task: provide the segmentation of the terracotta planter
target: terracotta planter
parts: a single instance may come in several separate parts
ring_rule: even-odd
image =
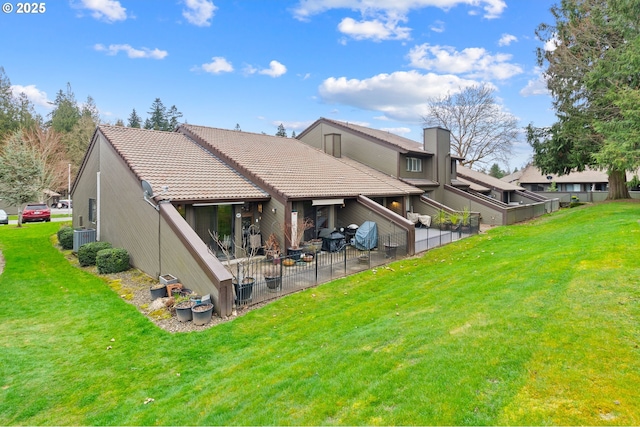
[[[210,322],[212,318],[213,304],[198,304],[191,308],[192,314],[192,320],[195,325],[204,325]]]
[[[192,309],[196,304],[192,301],[184,301],[177,304],[175,307],[178,321],[183,322],[192,321]]]

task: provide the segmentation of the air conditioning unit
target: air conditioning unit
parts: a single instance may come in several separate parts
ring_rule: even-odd
[[[96,229],[75,229],[73,237],[73,252],[77,253],[78,249],[84,244],[94,242],[96,241]]]

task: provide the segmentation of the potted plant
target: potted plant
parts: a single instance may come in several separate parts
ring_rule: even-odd
[[[456,232],[459,228],[461,224],[461,216],[458,212],[454,212],[454,213],[448,215],[448,222],[451,226],[451,230]]]
[[[280,268],[276,266],[270,266],[263,271],[263,275],[265,279],[266,285],[270,292],[276,292],[281,289],[282,282],[282,278]]]
[[[176,311],[176,314],[178,321],[183,322],[192,321],[192,312],[191,308],[196,305],[195,301],[190,300],[188,296],[176,296],[175,299],[174,307]]]
[[[203,304],[197,304],[191,308],[192,314],[192,320],[195,325],[204,325],[210,322],[212,318],[213,304],[209,303]]]
[[[160,283],[159,283],[150,287],[150,291],[152,301],[153,300],[160,298],[166,297],[167,295],[167,288],[166,284]]]
[[[266,241],[264,246],[265,250],[265,255],[268,260],[273,260],[275,264],[279,257],[281,252],[279,243],[277,237],[275,233],[271,233]]]
[[[461,220],[462,230],[468,232],[470,231],[470,222],[471,214],[468,206],[465,206],[462,211],[461,214]]]
[[[444,210],[440,209],[438,212],[437,216],[435,218],[435,222],[439,227],[442,230],[446,230],[448,223],[448,216],[446,212]]]
[[[236,305],[245,304],[251,301],[252,292],[255,279],[251,274],[251,270],[255,263],[254,258],[258,252],[253,248],[238,248],[241,256],[235,260],[234,264],[229,263],[234,257],[230,252],[229,246],[223,246],[218,234],[209,230],[209,233],[212,238],[220,247],[226,259],[225,266],[232,276],[232,281],[236,296]]]
[[[297,221],[296,233],[295,236],[292,236],[292,227],[285,227],[284,232],[287,239],[291,242],[291,246],[287,250],[287,254],[296,260],[298,260],[302,254],[303,250],[300,246],[304,240],[304,234],[307,229],[313,228],[314,224],[310,218],[305,218],[299,217]]]

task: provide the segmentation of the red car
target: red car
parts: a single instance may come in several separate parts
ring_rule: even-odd
[[[36,204],[27,204],[24,210],[23,209],[22,220],[23,222],[38,221],[44,221],[49,222],[51,213],[49,208],[46,204],[42,203],[38,203]]]

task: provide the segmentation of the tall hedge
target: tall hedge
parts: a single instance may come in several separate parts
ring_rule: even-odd
[[[96,265],[99,274],[106,274],[115,273],[128,270],[130,268],[129,261],[129,254],[125,249],[119,248],[113,248],[109,249],[104,249],[99,251],[96,256]]]
[[[78,259],[81,266],[90,266],[96,264],[96,255],[100,250],[112,248],[112,244],[108,242],[102,241],[97,242],[92,242],[84,244],[78,249]]]

